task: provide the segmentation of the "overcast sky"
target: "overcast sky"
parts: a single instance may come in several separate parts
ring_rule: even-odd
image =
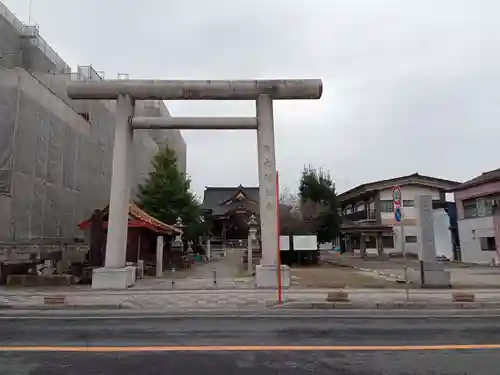
[[[40,26],[42,35],[71,66],[92,64],[96,69],[106,71],[106,77],[113,78],[119,73],[129,73],[131,78],[196,79],[323,78],[324,92],[322,100],[278,102],[275,106],[277,160],[282,186],[295,190],[303,166],[309,164],[329,170],[340,192],[361,183],[417,172],[437,177],[460,180],[468,179],[482,172],[500,167],[500,2],[495,0],[155,0],[32,0],[32,20]],[[188,150],[188,171],[197,194],[202,194],[205,185],[257,185],[256,136],[253,131],[183,131]],[[217,115],[254,116],[254,104],[250,102],[190,102],[167,102],[172,115]],[[2,0],[23,22],[28,20],[29,0]]]

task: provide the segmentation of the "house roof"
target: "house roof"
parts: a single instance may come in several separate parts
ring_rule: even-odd
[[[129,227],[141,227],[149,229],[156,232],[169,233],[182,233],[182,230],[176,227],[162,222],[150,215],[140,208],[134,203],[129,203]],[[91,223],[91,218],[88,219],[78,224],[81,229],[86,229],[90,227]],[[109,204],[100,211],[103,216],[109,212]],[[105,221],[103,225],[107,226],[107,221]]]
[[[338,195],[338,199],[341,201],[345,201],[366,193],[390,188],[396,185],[400,186],[405,185],[416,185],[440,189],[447,191],[459,185],[459,182],[444,179],[421,175],[415,172],[414,174],[393,178],[362,184]]]
[[[246,187],[239,185],[240,186],[226,187],[205,187],[203,202],[201,206],[203,210],[211,210],[213,215],[222,215],[236,208],[237,203],[227,203],[236,198],[239,193],[241,193],[249,200],[259,204],[259,187]]]
[[[480,175],[476,177],[450,189],[449,191],[457,191],[466,189],[487,183],[494,182],[500,180],[500,169],[497,169],[485,172]]]

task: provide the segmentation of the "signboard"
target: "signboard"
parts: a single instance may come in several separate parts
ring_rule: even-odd
[[[283,235],[279,237],[279,241],[280,251],[289,251],[290,249],[290,237],[287,235]]]
[[[401,189],[399,186],[395,186],[392,190],[393,201],[394,217],[395,221],[399,224],[402,220],[402,205],[401,207],[402,200],[402,196]]]
[[[317,243],[317,236],[315,235],[294,235],[293,238],[293,247],[294,251],[308,251],[315,250],[315,252],[318,248]]]
[[[394,217],[395,221],[399,223],[400,221],[401,223],[401,215],[402,217],[401,211],[401,207],[396,207],[394,210]]]
[[[394,186],[392,192],[394,206],[401,206],[401,188],[398,186]]]

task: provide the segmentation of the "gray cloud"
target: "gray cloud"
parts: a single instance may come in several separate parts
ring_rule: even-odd
[[[342,190],[363,182],[416,172],[447,178],[462,180],[489,169],[497,168],[500,154],[498,150],[500,107],[498,103],[500,80],[500,26],[496,18],[500,11],[500,4],[494,0],[273,0],[206,1],[202,0],[147,0],[140,2],[133,0],[33,0],[33,18],[41,27],[43,35],[71,65],[91,63],[112,77],[119,72],[129,73],[133,78],[241,78],[322,77],[325,87],[323,99],[319,101],[279,102],[275,107],[278,162],[283,186],[294,189],[303,165],[311,163],[329,170]],[[204,185],[257,184],[256,155],[256,136],[251,132],[201,132],[183,132],[188,145],[188,170],[197,194],[201,193]],[[252,115],[254,103],[176,102],[167,104],[174,115]],[[28,1],[3,0],[22,19],[27,19]]]

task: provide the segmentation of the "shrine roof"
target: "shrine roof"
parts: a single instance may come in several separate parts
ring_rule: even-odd
[[[169,233],[182,233],[182,230],[172,225],[169,225],[155,218],[147,213],[139,207],[134,203],[129,203],[129,227],[143,227],[151,230],[156,232]],[[90,219],[85,220],[77,225],[82,229],[86,229],[90,227],[91,223],[91,217]],[[109,205],[100,210],[102,215],[106,215],[109,211]],[[107,228],[107,220],[102,224]]]
[[[215,215],[221,215],[231,210],[236,203],[232,201],[237,201],[239,197],[243,203],[246,199],[247,200],[257,203],[259,202],[259,187],[246,187],[239,185],[240,186],[228,187],[205,187],[204,196],[202,207],[205,210],[210,210]]]

